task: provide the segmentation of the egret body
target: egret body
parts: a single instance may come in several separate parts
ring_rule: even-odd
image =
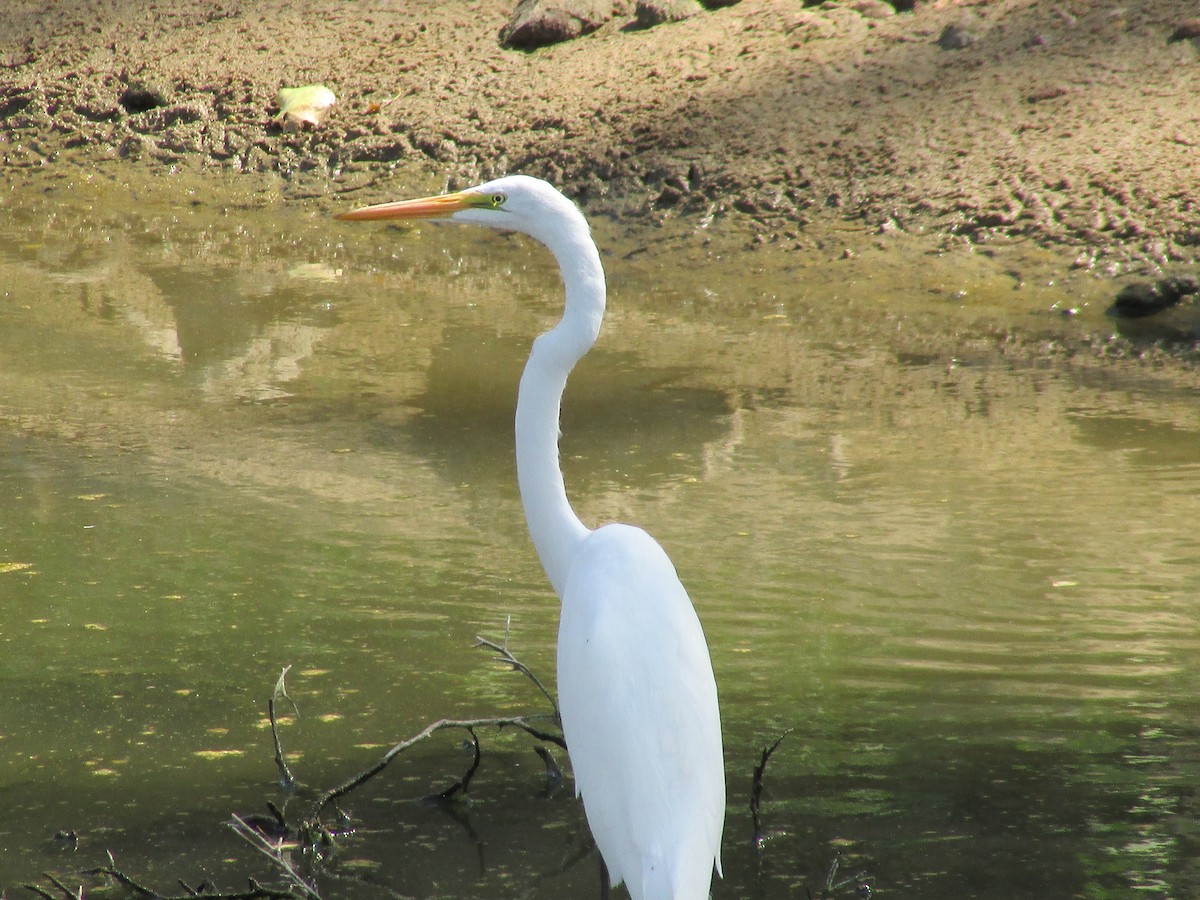
[[[508,176],[462,192],[368,207],[337,216],[346,220],[419,219],[475,223],[528,234],[546,246],[558,262],[565,288],[565,309],[559,324],[535,340],[520,383],[516,415],[516,457],[521,498],[532,542],[562,606],[556,659],[561,718],[576,783],[592,833],[614,885],[624,882],[633,900],[707,900],[714,866],[720,874],[720,845],[725,813],[725,782],[717,692],[706,640],[694,608],[667,554],[644,530],[623,523],[588,529],[570,507],[558,459],[559,409],[569,373],[598,337],[606,302],[604,271],[586,220],[574,204],[546,182],[525,176]]]

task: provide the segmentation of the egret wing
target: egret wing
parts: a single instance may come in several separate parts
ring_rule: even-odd
[[[612,525],[592,533],[573,562],[564,592],[558,656],[558,682],[563,725],[576,781],[591,829],[615,883],[625,881],[634,900],[704,900],[715,863],[718,867],[725,803],[723,759],[716,688],[704,634],[689,598],[664,550],[640,528]]]

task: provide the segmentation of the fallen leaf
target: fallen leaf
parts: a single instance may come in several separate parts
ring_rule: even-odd
[[[211,750],[199,750],[193,751],[193,755],[207,760],[216,760],[244,755],[244,750],[228,749],[225,750],[217,749]]]

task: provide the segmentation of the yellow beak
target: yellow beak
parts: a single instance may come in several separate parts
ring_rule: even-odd
[[[366,221],[395,219],[414,220],[447,218],[456,212],[470,208],[475,205],[472,201],[472,195],[467,192],[456,192],[442,195],[373,205],[335,215],[336,219],[350,221]]]

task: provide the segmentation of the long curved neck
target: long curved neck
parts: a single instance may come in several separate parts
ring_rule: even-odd
[[[564,314],[558,325],[535,340],[520,382],[516,415],[516,455],[520,493],[531,538],[552,586],[561,598],[570,564],[579,545],[590,532],[574,512],[568,500],[559,461],[558,440],[561,401],[569,373],[580,358],[589,350],[599,333],[605,305],[605,280],[598,253],[582,221],[582,228],[567,229],[544,241],[555,255],[562,273],[566,296]]]

